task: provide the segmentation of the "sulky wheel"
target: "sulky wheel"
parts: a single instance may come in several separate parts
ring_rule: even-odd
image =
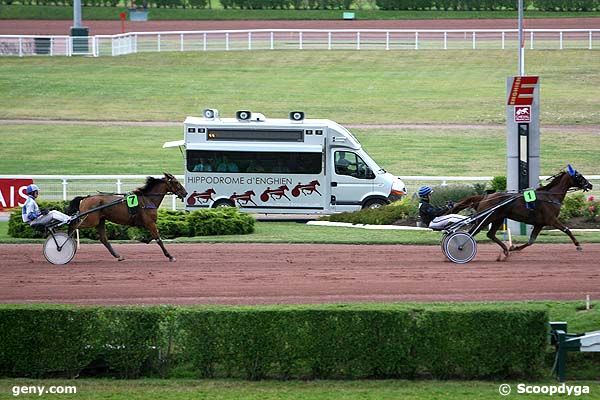
[[[477,252],[477,245],[475,240],[472,235],[466,232],[454,232],[446,236],[443,241],[443,249],[444,253],[449,260],[455,263],[460,264],[468,263],[470,261],[474,258]]]
[[[63,232],[57,232],[47,238],[44,244],[43,249],[44,255],[48,262],[57,265],[63,265],[69,263],[73,258],[76,252],[76,244],[72,237]]]

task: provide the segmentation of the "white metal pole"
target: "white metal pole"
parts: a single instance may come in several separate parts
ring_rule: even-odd
[[[415,50],[418,50],[419,48],[419,35],[417,30],[415,33]]]
[[[303,48],[303,33],[301,32],[299,32],[299,49],[302,50]]]
[[[519,76],[525,76],[525,61],[524,59],[525,55],[524,50],[523,23],[523,0],[518,0],[518,30],[519,52],[519,56],[518,60],[519,64]]]
[[[356,49],[359,50],[360,50],[360,32],[357,32],[356,37]]]
[[[273,50],[274,50],[274,32],[270,32],[270,49]]]
[[[503,30],[502,35],[502,50],[506,49],[505,48],[505,33]]]
[[[248,50],[252,50],[252,33],[250,32],[248,32]]]
[[[75,28],[79,28],[83,25],[81,23],[82,19],[81,14],[82,16],[81,7],[81,0],[74,0],[73,3],[73,27]]]
[[[388,32],[390,31],[386,32],[386,50],[389,50],[390,48],[390,32]]]
[[[444,50],[447,50],[448,47],[447,46],[448,33],[445,30],[444,35]]]
[[[180,35],[180,51],[183,52],[184,50],[184,35],[182,32]]]
[[[66,201],[67,199],[67,187],[68,183],[67,179],[62,178],[63,194],[63,201]]]
[[[328,50],[331,50],[332,48],[332,33],[330,30],[328,33]]]

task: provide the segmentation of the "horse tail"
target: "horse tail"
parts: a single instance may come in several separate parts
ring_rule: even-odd
[[[479,205],[480,202],[484,199],[485,195],[473,195],[475,196],[470,196],[456,203],[451,211],[453,213],[455,213],[468,208],[472,208],[477,209]]]
[[[77,196],[70,202],[67,208],[67,214],[71,215],[77,213],[79,210],[80,202],[86,197],[82,196]]]

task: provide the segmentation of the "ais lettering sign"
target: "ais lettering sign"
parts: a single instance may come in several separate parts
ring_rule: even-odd
[[[28,185],[33,183],[32,179],[0,179],[0,210],[18,207],[22,206],[25,202],[27,198],[26,189]]]

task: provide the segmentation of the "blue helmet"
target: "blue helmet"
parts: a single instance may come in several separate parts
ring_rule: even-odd
[[[38,186],[34,184],[31,184],[26,187],[26,192],[28,195],[31,194],[36,191],[39,191],[39,187]]]
[[[419,197],[425,197],[429,195],[433,192],[433,189],[431,187],[427,186],[423,186],[419,188],[418,193]]]

